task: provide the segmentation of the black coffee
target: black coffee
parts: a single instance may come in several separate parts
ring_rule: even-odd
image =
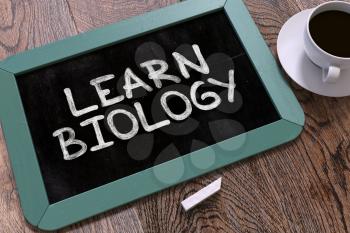
[[[350,57],[350,14],[345,12],[339,11],[328,11],[321,13],[312,18],[309,24],[309,27],[311,35],[316,44],[325,51],[333,55],[341,57]]]

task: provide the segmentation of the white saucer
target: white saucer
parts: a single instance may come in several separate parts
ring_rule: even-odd
[[[287,74],[298,84],[302,87],[314,93],[325,96],[334,97],[341,97],[350,95],[350,69],[346,70],[342,70],[341,76],[336,83],[324,83],[322,80],[322,69],[317,66],[309,60],[304,51],[303,37],[307,18],[311,10],[312,9],[305,10],[291,17],[283,26],[279,34],[277,41],[277,49],[279,60]]]

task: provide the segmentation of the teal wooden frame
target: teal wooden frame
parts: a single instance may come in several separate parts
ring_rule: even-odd
[[[297,137],[303,128],[304,122],[304,114],[294,95],[282,77],[279,69],[273,57],[244,5],[241,0],[189,0],[171,6],[85,33],[10,57],[0,63],[0,116],[9,154],[23,213],[29,223],[42,229],[49,230],[57,229],[75,222],[164,189],[174,184],[165,184],[156,181],[151,168],[50,205],[47,196],[22,104],[16,81],[14,76],[54,63],[147,33],[215,11],[224,10],[229,18],[255,67],[281,117],[278,121],[229,139],[211,146],[217,152],[215,164],[209,168],[201,170],[194,169],[190,161],[192,156],[199,154],[205,159],[210,154],[206,148],[156,166],[162,172],[170,172],[177,169],[179,160],[184,166],[184,175],[176,183],[182,182],[289,141]],[[234,152],[221,150],[224,147],[241,140],[245,140],[245,144]]]

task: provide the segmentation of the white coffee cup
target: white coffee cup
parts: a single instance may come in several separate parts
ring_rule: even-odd
[[[323,82],[329,83],[333,83],[337,81],[341,74],[342,70],[346,69],[350,69],[350,57],[341,57],[333,55],[327,52],[318,46],[313,39],[310,32],[309,28],[310,20],[317,15],[323,12],[328,11],[334,10],[338,11],[342,11],[350,14],[350,3],[345,2],[341,1],[330,1],[322,4],[313,9],[310,14],[308,18],[304,36],[304,48],[307,55],[312,62],[323,69]],[[350,40],[349,45],[350,47]]]

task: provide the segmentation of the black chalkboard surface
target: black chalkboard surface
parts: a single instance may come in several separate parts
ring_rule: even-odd
[[[41,229],[54,230],[143,197],[233,163],[295,139],[303,129],[305,118],[299,103],[283,78],[275,60],[242,1],[210,0],[187,0],[162,9],[154,11],[12,56],[0,62],[0,118],[23,213],[28,222]]]
[[[226,15],[224,11],[219,11],[123,42],[29,72],[17,77],[17,81],[48,197],[50,203],[54,203],[138,172],[164,162],[237,135],[277,121],[280,117]],[[218,94],[221,98],[221,102],[216,108],[205,111],[199,109],[191,103],[192,111],[186,119],[173,120],[165,112],[160,101],[162,95],[168,91],[177,91],[190,99],[190,89],[195,81],[204,81],[196,94],[199,103],[204,105],[213,102],[211,96],[201,101],[199,95],[210,91]],[[108,124],[108,114],[119,109],[126,110],[134,115],[139,123],[138,131],[131,139],[122,140],[113,133]],[[69,126],[75,133],[75,137],[87,144],[87,151],[79,157],[65,161],[58,136],[53,136],[53,131]],[[141,63],[154,59],[165,61],[169,67],[165,73],[181,78],[181,83],[170,80],[161,80],[162,88],[157,88],[154,81],[149,79],[147,69],[140,67]],[[171,54],[176,52],[195,64],[200,64],[193,45],[197,45],[211,72],[205,74],[187,66],[190,78],[184,78],[177,62]],[[118,103],[103,107],[96,89],[89,81],[105,75],[110,75],[108,80],[100,83],[101,89],[111,90],[105,98],[110,99],[124,94],[124,100]],[[132,92],[132,98],[125,97],[125,82],[124,75],[127,67],[153,91],[138,86]],[[142,126],[135,108],[134,103],[139,102],[149,125],[169,119],[171,123],[148,133]],[[89,150],[98,144],[93,124],[80,125],[82,122],[97,116],[103,116],[96,120],[104,141],[115,143],[95,151]],[[231,104],[228,99],[228,88],[206,82],[208,77],[227,84],[230,70],[234,70],[234,100]],[[112,120],[116,128],[122,133],[128,133],[132,127],[132,120],[123,114],[116,114]],[[70,110],[65,92],[66,87],[70,90],[76,109],[83,109],[87,107],[97,105],[98,109],[75,117]],[[167,105],[174,114],[182,114],[186,108],[185,101],[178,96],[168,97]],[[71,154],[81,149],[79,145],[72,145],[66,148]],[[62,133],[66,140],[69,134]]]

